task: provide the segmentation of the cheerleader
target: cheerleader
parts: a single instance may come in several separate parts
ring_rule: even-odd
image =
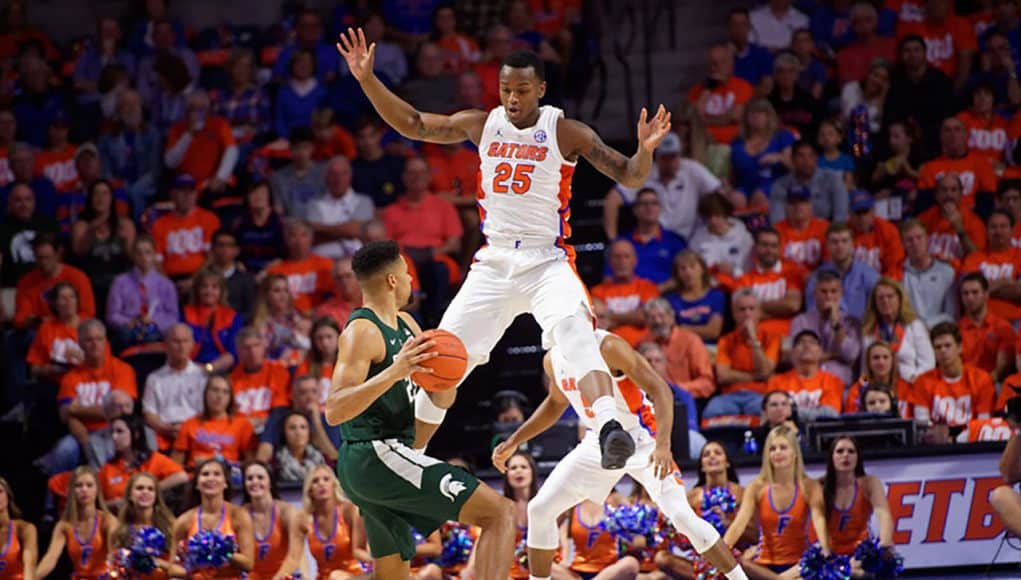
[[[372,558],[365,546],[365,540],[356,507],[344,498],[340,485],[329,466],[319,465],[312,469],[305,478],[302,495],[303,509],[295,513],[290,528],[289,549],[287,557],[280,570],[289,574],[298,569],[304,555],[306,538],[311,554],[316,559],[319,580],[342,580],[364,574],[362,563],[370,563]]]
[[[732,547],[738,544],[753,516],[757,517],[761,536],[759,546],[753,555],[746,553],[743,565],[751,578],[771,578],[783,573],[783,577],[797,577],[798,564],[808,545],[808,530],[810,524],[814,526],[824,555],[829,556],[830,550],[821,485],[806,476],[796,431],[788,426],[782,425],[773,429],[766,438],[761,473],[746,489],[738,512],[724,537],[726,545]]]
[[[426,537],[421,537],[415,530],[416,546],[416,551],[410,563],[410,580],[443,580],[444,576],[442,568],[438,565],[431,562],[431,560],[438,560],[442,553],[443,547],[439,529]],[[365,525],[360,520],[359,525]]]
[[[243,506],[251,516],[254,542],[254,560],[252,570],[248,577],[252,580],[270,580],[277,577],[289,575],[295,571],[282,568],[289,551],[288,541],[290,537],[290,529],[294,519],[292,507],[287,502],[280,500],[275,480],[268,465],[260,461],[253,461],[245,464],[243,471],[244,485],[243,490],[244,502]],[[301,569],[306,572],[303,559]]]
[[[175,520],[171,545],[171,562],[179,557],[187,561],[188,541],[202,531],[215,531],[226,537],[233,537],[237,547],[226,563],[214,569],[202,568],[188,571],[190,579],[224,578],[239,579],[252,569],[254,556],[252,520],[246,510],[229,502],[232,493],[228,468],[219,460],[212,458],[200,461],[194,472],[191,493],[192,501],[198,503]]]
[[[109,537],[117,525],[117,520],[108,510],[100,492],[99,482],[95,471],[89,467],[78,467],[73,471],[68,487],[68,500],[60,520],[54,528],[48,549],[36,569],[36,578],[45,578],[53,571],[62,552],[66,550],[72,564],[72,579],[77,580],[97,580],[108,573],[108,558]]]
[[[158,481],[151,473],[141,471],[133,474],[127,482],[117,525],[112,535],[111,547],[114,552],[122,548],[128,548],[132,545],[135,533],[141,529],[149,527],[157,529],[164,535],[167,549],[154,559],[156,568],[150,573],[141,574],[136,572],[131,578],[162,580],[171,577],[185,577],[186,572],[183,567],[169,561],[169,545],[172,539],[174,519],[173,514],[167,506],[158,490]]]
[[[869,522],[874,512],[879,525],[879,545],[886,547],[893,547],[893,522],[883,484],[878,478],[866,474],[863,460],[857,441],[850,437],[839,437],[832,442],[827,458],[826,475],[820,480],[827,517],[827,529],[832,552],[839,555],[852,556],[859,544],[870,537]],[[852,559],[852,575],[858,577],[863,574],[858,561]]]
[[[611,580],[635,578],[639,572],[640,566],[639,562],[635,557],[628,555],[619,558],[616,538],[602,527],[602,523],[605,511],[604,505],[585,500],[573,508],[567,530],[567,535],[574,547],[574,557],[566,574],[557,574],[558,580]],[[621,498],[612,492],[606,506],[612,508],[621,503]]]
[[[639,562],[639,573],[636,580],[666,580],[667,576],[659,569],[655,562],[657,554],[669,551],[669,539],[665,539],[657,545],[648,545],[649,538],[644,536],[637,536],[623,546],[626,553],[634,556]],[[644,506],[646,510],[659,510],[643,486],[635,482],[634,488],[629,498],[630,505]],[[663,514],[657,514],[657,525],[661,526],[665,525],[667,520]]]
[[[3,542],[0,551],[0,580],[33,580],[36,576],[37,538],[37,531],[34,525],[21,519],[21,512],[15,502],[12,490],[9,484],[4,478],[0,477],[0,542]]]

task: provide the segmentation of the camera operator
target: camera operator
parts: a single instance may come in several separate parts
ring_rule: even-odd
[[[1007,484],[994,489],[990,497],[991,504],[1010,532],[1017,536],[1021,536],[1021,496],[1014,487],[1021,479],[1021,428],[1021,396],[1015,396],[1007,402],[1007,421],[1013,430],[1000,461],[999,469]]]

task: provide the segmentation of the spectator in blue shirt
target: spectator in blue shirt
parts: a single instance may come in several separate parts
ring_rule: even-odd
[[[315,76],[322,83],[327,83],[336,78],[339,68],[339,55],[334,44],[322,41],[322,24],[319,16],[314,10],[303,10],[298,16],[295,28],[296,34],[295,41],[282,49],[273,68],[273,77],[282,80],[288,78],[293,54],[299,50],[310,51],[314,56]]]
[[[671,231],[663,229],[660,224],[661,205],[658,192],[651,188],[645,188],[637,192],[633,209],[636,220],[635,228],[621,237],[631,242],[635,249],[638,260],[635,275],[652,281],[661,287],[670,281],[674,257],[687,247],[685,240]]]
[[[139,217],[151,198],[155,196],[159,178],[163,166],[161,137],[154,127],[145,120],[140,94],[133,90],[127,90],[119,95],[117,107],[117,122],[113,129],[100,137],[98,147],[105,178],[121,180],[131,199],[134,216]]]
[[[835,271],[841,278],[843,291],[840,309],[861,321],[864,317],[869,297],[880,277],[879,273],[865,262],[854,260],[855,249],[852,229],[845,223],[835,222],[828,227],[826,238],[826,244],[829,261],[823,262],[809,279],[804,292],[806,312],[815,310],[815,288],[818,272],[825,270]]]
[[[303,127],[311,127],[312,114],[320,105],[326,97],[326,90],[315,76],[315,56],[311,51],[300,49],[292,53],[289,80],[277,93],[274,117],[274,127],[278,137],[286,137],[292,129]]]
[[[49,66],[41,59],[35,56],[25,56],[20,62],[20,90],[15,97],[12,108],[17,120],[18,131],[20,139],[36,147],[41,148],[46,146],[48,137],[48,129],[55,118],[66,111],[64,97],[50,86],[51,71]]]
[[[741,136],[731,144],[731,164],[735,188],[745,197],[745,207],[768,206],[773,181],[789,172],[792,165],[791,150],[795,137],[788,131],[780,127],[777,115],[772,105],[766,99],[755,99],[746,105],[741,123]]]
[[[815,42],[809,29],[803,28],[793,32],[791,49],[801,63],[801,70],[798,81],[798,85],[818,99],[822,96],[823,89],[828,77],[825,66],[814,56],[816,47]]]
[[[768,49],[749,41],[751,27],[748,8],[738,7],[731,10],[728,16],[728,39],[734,50],[734,75],[743,79],[754,86],[758,87],[760,94],[768,94],[772,86],[773,55]]]
[[[723,328],[726,297],[723,291],[713,286],[707,265],[704,260],[698,253],[691,250],[685,250],[677,255],[674,261],[673,283],[675,287],[663,296],[675,310],[676,324],[696,334],[707,344],[716,344]]]
[[[14,186],[20,182],[26,184],[32,189],[35,199],[35,211],[40,215],[51,217],[55,215],[59,199],[53,182],[46,177],[35,173],[35,152],[31,146],[23,143],[16,143],[8,150],[8,164],[13,177],[13,182],[0,189],[0,207],[6,207],[9,195]]]
[[[135,23],[132,28],[128,43],[128,47],[139,59],[149,55],[156,50],[155,29],[159,22],[168,19],[166,0],[147,0],[140,4],[144,4],[145,13],[143,18]],[[169,20],[175,32],[176,44],[183,47],[184,29],[181,23],[175,20]]]
[[[388,33],[408,51],[412,51],[420,43],[426,40],[431,30],[433,13],[443,4],[445,0],[383,0],[381,4],[381,11],[388,26]]]
[[[119,64],[127,70],[130,77],[134,79],[136,68],[136,59],[131,53],[121,47],[122,32],[116,19],[107,17],[100,19],[98,33],[95,43],[91,46],[77,59],[73,74],[74,87],[78,94],[78,102],[82,104],[94,104],[100,99],[99,82],[102,70],[112,64]]]
[[[404,161],[402,157],[386,153],[382,145],[384,129],[373,119],[363,119],[355,130],[357,157],[352,163],[353,177],[352,186],[354,190],[370,196],[377,208],[382,208],[392,203],[403,190],[401,177],[404,169]]]

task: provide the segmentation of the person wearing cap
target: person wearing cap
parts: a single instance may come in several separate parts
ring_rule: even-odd
[[[166,167],[191,175],[200,189],[218,193],[223,191],[230,181],[239,157],[239,151],[230,124],[224,118],[211,114],[209,95],[205,91],[197,90],[187,96],[187,113],[185,118],[171,127],[168,134],[164,156]]]
[[[36,171],[37,163],[36,151],[33,147],[25,143],[14,143],[10,149],[6,161],[8,161],[13,181],[9,184],[0,189],[0,202],[5,204],[14,183],[20,182],[26,184],[32,189],[35,199],[35,211],[44,215],[54,216],[61,198],[58,194],[52,181]]]
[[[774,225],[781,238],[782,258],[809,271],[813,270],[820,264],[827,230],[830,224],[827,220],[813,216],[810,190],[802,185],[788,189],[786,196],[785,218]]]
[[[961,273],[981,272],[988,281],[988,308],[991,313],[1014,323],[1021,321],[1021,249],[1013,245],[1011,237],[1015,224],[1013,215],[1002,209],[996,209],[989,215],[986,224],[987,247],[983,250],[970,253],[965,258],[961,267]]]
[[[933,199],[932,193],[935,189],[937,198],[941,179],[950,174],[956,174],[961,182],[961,194],[959,202],[962,209],[974,210],[981,196],[990,196],[997,191],[997,179],[993,165],[988,156],[969,149],[969,130],[960,118],[952,117],[943,121],[940,132],[941,155],[925,163],[920,167],[918,185],[918,200]],[[916,200],[916,211],[920,209]]]
[[[213,235],[221,226],[219,218],[213,212],[197,206],[196,180],[188,173],[181,173],[174,179],[170,189],[170,196],[173,207],[172,211],[159,217],[153,224],[152,233],[164,272],[177,286],[179,295],[186,295],[190,289],[191,277],[205,263]]]
[[[848,194],[842,175],[836,172],[818,168],[818,153],[815,145],[811,141],[802,140],[795,143],[792,148],[793,171],[775,181],[770,196],[770,210],[769,215],[771,223],[778,223],[786,217],[786,205],[787,193],[794,187],[807,187],[811,196],[813,215],[834,222],[846,222],[848,215]]]
[[[824,355],[821,368],[839,378],[845,386],[851,384],[854,379],[853,369],[858,362],[862,347],[861,321],[845,312],[841,306],[843,291],[840,275],[831,270],[822,270],[817,274],[814,299],[815,307],[800,314],[791,322],[790,333],[796,335],[805,330],[811,330],[818,336]]]
[[[619,184],[614,185],[607,193],[604,201],[603,218],[604,227],[608,240],[614,240],[623,233],[619,231],[619,210],[625,205],[635,205],[639,191],[651,189],[658,193],[660,210],[659,221],[664,230],[671,232],[687,240],[693,235],[697,221],[697,203],[702,197],[715,192],[720,192],[724,187],[721,181],[699,162],[684,156],[681,139],[676,133],[668,133],[655,152],[655,161],[646,182],[640,188],[627,188]]]
[[[48,131],[48,147],[37,154],[35,171],[52,181],[58,192],[65,193],[73,191],[76,187],[78,178],[75,160],[77,150],[76,146],[69,142],[68,114],[61,110],[53,119]]]
[[[841,305],[845,312],[861,320],[864,316],[869,295],[880,278],[879,273],[866,263],[855,259],[853,232],[846,223],[836,222],[830,225],[827,231],[826,247],[829,260],[824,262],[810,277],[805,289],[806,309],[815,309],[815,289],[819,271],[826,269],[834,271],[840,276],[843,289]]]
[[[900,243],[897,228],[890,222],[876,215],[872,195],[863,189],[852,192],[850,204],[851,213],[848,222],[854,236],[855,259],[864,262],[885,276],[893,276],[898,270],[903,262],[905,255],[903,247]]]
[[[271,190],[281,213],[286,216],[304,219],[310,216],[307,206],[318,196],[326,190],[326,164],[314,162],[313,157],[315,150],[315,136],[311,129],[303,127],[290,130],[289,139],[291,162],[273,173],[270,177]]]
[[[953,172],[949,172],[939,177],[936,183],[935,198],[936,204],[920,214],[917,219],[924,225],[929,234],[929,249],[933,256],[948,262],[958,270],[961,260],[968,254],[985,249],[985,228],[981,219],[962,200],[964,185],[962,176]]]
[[[797,406],[800,420],[811,421],[821,417],[835,417],[841,414],[844,384],[838,377],[821,369],[820,364],[824,357],[820,336],[813,330],[805,328],[793,337],[791,357],[794,368],[784,373],[776,375],[768,380],[767,391],[782,390],[790,394]]]
[[[909,219],[902,223],[900,230],[902,244],[906,253],[906,258],[894,278],[900,281],[916,312],[929,329],[941,322],[951,322],[957,319],[956,273],[953,267],[948,263],[933,257],[929,249],[929,237],[925,226],[916,219]]]

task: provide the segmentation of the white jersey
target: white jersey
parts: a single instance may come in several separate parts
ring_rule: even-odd
[[[653,437],[656,432],[656,422],[651,403],[643,391],[625,376],[615,377],[613,393],[617,409],[617,416],[623,428],[629,432],[643,430]],[[578,385],[579,377],[572,376],[565,370],[568,366],[560,348],[554,346],[550,351],[554,382],[567,398],[582,424],[590,430],[596,431],[595,415],[590,406],[591,402],[584,399]],[[596,340],[600,345],[610,333],[601,329],[596,331]]]
[[[571,235],[568,222],[570,215],[571,181],[576,164],[564,159],[557,140],[557,127],[564,111],[553,106],[541,106],[537,124],[525,129],[517,129],[507,118],[503,106],[493,109],[488,115],[479,144],[480,166],[479,201],[482,231],[488,242],[498,245],[521,247],[536,247],[560,245]]]

